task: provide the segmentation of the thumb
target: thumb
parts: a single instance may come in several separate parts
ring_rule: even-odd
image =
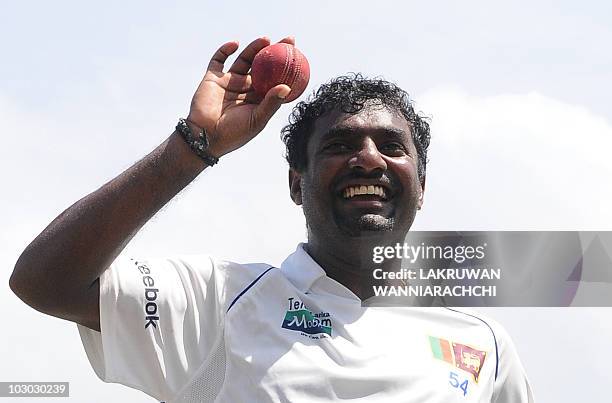
[[[284,103],[285,99],[291,91],[290,87],[284,84],[280,84],[270,89],[264,98],[254,110],[255,124],[258,129],[263,129],[263,128],[274,114],[280,107]]]

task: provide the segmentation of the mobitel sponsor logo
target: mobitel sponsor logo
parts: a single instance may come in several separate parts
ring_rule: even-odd
[[[312,312],[304,306],[303,302],[295,298],[289,298],[288,300],[289,308],[286,313],[282,324],[282,328],[301,332],[308,335],[323,335],[332,336],[332,324],[330,316],[327,312],[314,313]]]

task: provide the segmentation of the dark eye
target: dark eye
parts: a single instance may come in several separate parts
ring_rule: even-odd
[[[350,146],[345,143],[341,142],[334,142],[327,145],[323,148],[323,151],[334,153],[338,153],[345,152],[350,150]]]
[[[392,142],[390,143],[385,143],[380,146],[380,150],[381,152],[391,156],[400,156],[406,154],[407,154],[407,152],[406,148],[401,144],[396,142]]]

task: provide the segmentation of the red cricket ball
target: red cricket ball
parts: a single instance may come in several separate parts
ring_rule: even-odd
[[[310,69],[309,64],[306,58],[295,46],[284,43],[278,43],[268,46],[259,51],[252,62],[251,70],[252,84],[257,94],[263,97],[273,87],[280,84],[285,84],[289,86],[291,90],[284,102],[290,102],[294,100],[302,94],[306,88],[309,81],[310,73]]]

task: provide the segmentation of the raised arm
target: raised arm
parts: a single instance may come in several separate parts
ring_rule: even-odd
[[[163,143],[137,163],[103,186],[75,203],[56,218],[31,242],[18,259],[10,280],[10,287],[22,300],[37,310],[99,330],[99,276],[110,265],[141,227],[170,200],[193,180],[207,165],[193,152],[179,134],[174,132]],[[249,72],[251,62],[258,51],[270,43],[267,38],[258,38],[245,48],[226,73],[223,69],[225,60],[238,49],[238,42],[228,42],[221,46],[213,56],[206,72],[192,99],[188,120],[193,131],[203,128],[207,131],[212,155],[220,157],[242,146],[258,134],[281,105],[291,88],[282,85],[272,88],[263,100],[257,98],[252,88]],[[282,42],[293,43],[293,38],[284,38]]]

